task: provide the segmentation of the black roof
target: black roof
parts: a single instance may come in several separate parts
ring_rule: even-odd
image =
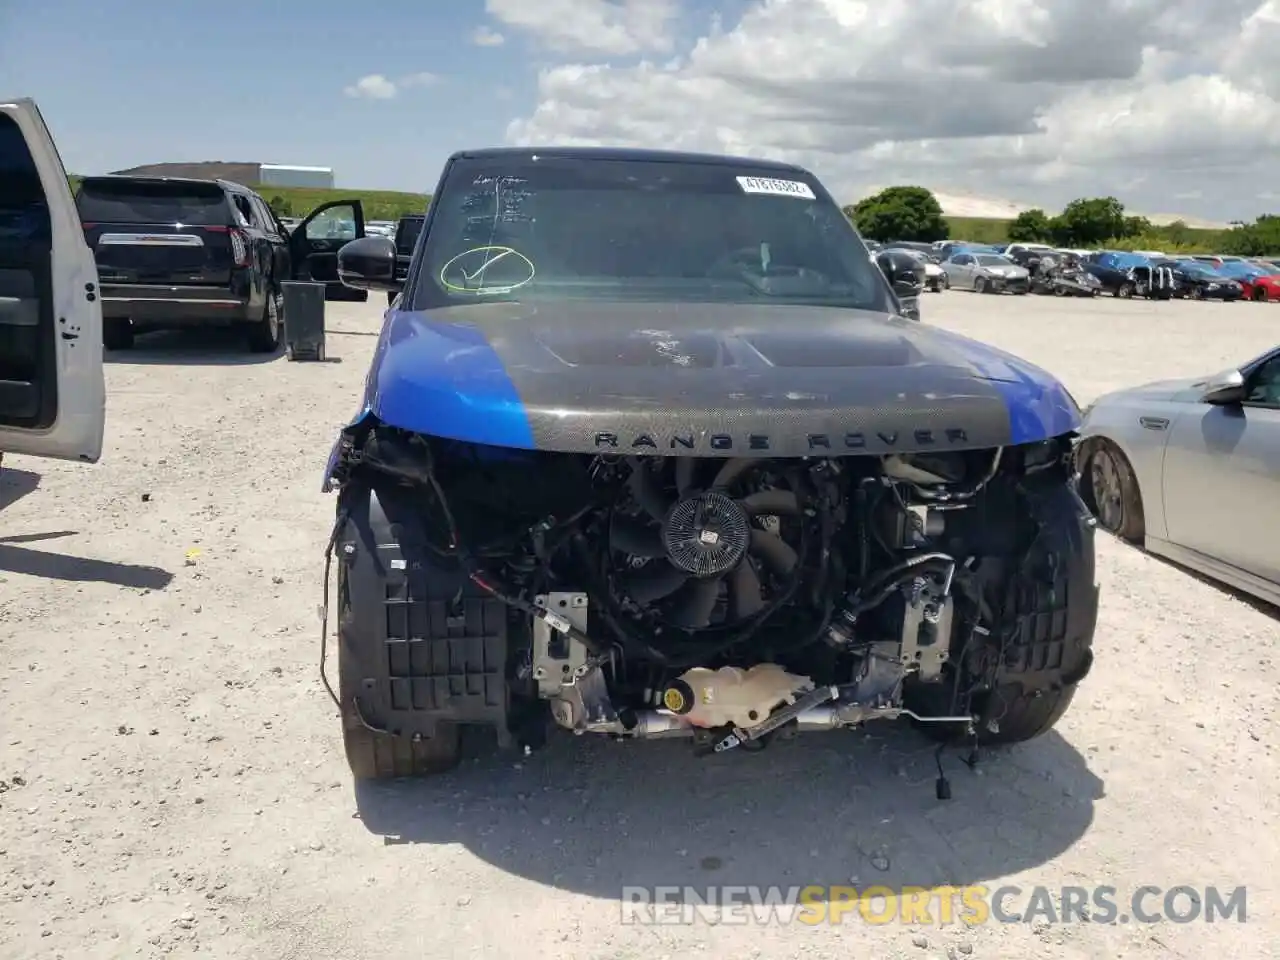
[[[189,184],[206,186],[213,185],[245,192],[253,192],[250,188],[234,181],[215,178],[198,178],[119,174],[83,176],[80,183],[103,182],[162,182],[180,184]]]
[[[546,158],[699,164],[721,164],[813,175],[798,165],[771,160],[718,154],[623,148],[600,147],[541,146],[537,147],[507,147],[457,151],[450,159],[476,159],[483,160],[508,158],[513,159],[537,156]]]

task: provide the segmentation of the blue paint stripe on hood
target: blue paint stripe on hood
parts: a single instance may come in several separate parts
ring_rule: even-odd
[[[946,331],[937,330],[938,334],[952,343],[970,365],[1001,394],[1009,413],[1012,445],[1040,442],[1078,429],[1082,421],[1082,411],[1065,386],[1047,371],[1016,356],[981,342]]]
[[[431,322],[421,313],[394,311],[389,314],[366,388],[366,408],[382,422],[410,431],[508,448],[536,449],[533,433],[521,400],[501,361],[483,332],[472,325]]]

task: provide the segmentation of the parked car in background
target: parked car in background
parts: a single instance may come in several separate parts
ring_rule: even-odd
[[[891,241],[883,245],[887,249],[901,249],[912,250],[928,256],[936,255],[933,243],[912,241]]]
[[[947,276],[948,287],[967,289],[980,293],[995,293],[1008,292],[1021,295],[1028,293],[1030,274],[1027,269],[1000,255],[989,253],[973,253],[965,251],[956,253],[941,265]]]
[[[1103,292],[1119,298],[1144,298],[1167,299],[1177,295],[1178,288],[1177,277],[1172,266],[1162,261],[1155,261],[1139,254],[1122,251],[1100,251],[1085,258],[1085,269],[1099,280]]]
[[[1244,295],[1244,290],[1241,284],[1202,261],[1193,259],[1184,259],[1171,262],[1181,288],[1181,296],[1192,299],[1214,299],[1230,302],[1242,299]]]
[[[66,172],[50,133],[34,100],[0,98],[0,460],[7,453],[96,464],[102,453],[105,422],[105,390],[102,349],[102,310],[97,269],[81,228]]]
[[[1011,243],[1001,250],[1002,255],[1015,260],[1019,256],[1030,254],[1040,256],[1046,253],[1056,252],[1056,248],[1050,245],[1035,243]]]
[[[912,257],[918,264],[920,278],[924,288],[936,293],[948,286],[947,277],[930,245],[926,244],[911,244],[892,243],[883,249],[903,252]]]
[[[1002,255],[1004,246],[999,246],[987,244],[980,244],[964,241],[947,241],[937,252],[940,260],[944,262],[952,257],[955,253],[964,252],[975,254],[987,254]]]
[[[1101,291],[1101,285],[1097,278],[1086,270],[1082,258],[1067,252],[1052,250],[1034,258],[1035,267],[1031,268],[1030,291],[1037,294],[1060,296],[1097,297]]]
[[[312,278],[342,289],[336,273],[336,252],[343,243],[364,233],[360,200],[335,200],[316,209],[290,235],[259,194],[231,181],[121,176],[85,177],[76,195],[76,204],[87,243],[94,252],[102,284],[103,340],[108,350],[130,349],[137,333],[151,330],[210,325],[240,328],[255,352],[273,352],[280,345],[283,326],[282,281]],[[359,292],[347,290],[344,300]]]
[[[1010,244],[1002,251],[1002,255],[1028,270],[1029,274],[1035,275],[1043,259],[1047,256],[1056,257],[1059,253],[1051,246],[1040,244]]]
[[[1218,273],[1239,283],[1242,289],[1242,298],[1253,301],[1280,300],[1280,271],[1273,267],[1264,268],[1253,262],[1245,260],[1232,260],[1224,263],[1216,269]]]
[[[1220,255],[1192,255],[1188,258],[1194,260],[1211,265],[1213,268],[1219,268],[1225,264],[1235,262],[1243,262],[1244,258],[1236,256]]]
[[[1239,367],[1213,376],[1158,382],[1105,395],[1086,408],[1075,455],[1081,481],[1081,495],[1103,528],[1126,540],[1275,605],[1280,605],[1280,442],[1280,349],[1273,349]]]
[[[411,215],[400,218],[394,232],[394,240],[396,251],[395,279],[402,284],[406,281],[413,252],[425,221],[425,215]],[[393,303],[398,293],[390,290],[387,295],[388,304]]]
[[[887,247],[875,254],[875,262],[889,282],[890,286],[901,305],[901,314],[910,319],[921,320],[920,297],[925,285],[921,255],[917,251],[901,248]]]

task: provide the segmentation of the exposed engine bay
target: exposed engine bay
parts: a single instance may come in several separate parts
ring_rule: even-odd
[[[1061,559],[1040,544],[1044,513],[1031,504],[1043,489],[1066,490],[1071,471],[1069,437],[1014,447],[941,453],[780,459],[564,454],[479,446],[378,427],[362,440],[347,469],[413,496],[432,562],[460,571],[465,590],[501,600],[509,612],[511,660],[506,681],[510,698],[548,705],[556,724],[570,731],[628,737],[690,737],[705,751],[762,746],[774,737],[906,715],[973,736],[982,715],[976,704],[992,690],[1006,644],[1022,626],[1035,583],[1052,583]]]

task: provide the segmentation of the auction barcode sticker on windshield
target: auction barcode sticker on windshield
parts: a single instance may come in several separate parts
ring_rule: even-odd
[[[785,196],[801,199],[812,200],[816,199],[814,192],[805,182],[767,178],[739,176],[735,178],[745,193]]]

